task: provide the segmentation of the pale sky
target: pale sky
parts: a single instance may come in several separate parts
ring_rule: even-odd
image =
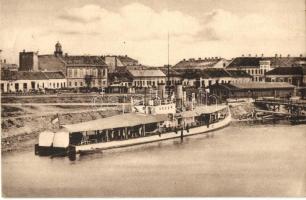
[[[162,65],[167,64],[167,34],[170,33],[170,64],[175,64],[180,60],[184,58],[224,57],[229,59],[244,54],[273,56],[275,53],[294,56],[306,53],[306,39],[305,0],[187,0],[65,0],[0,0],[0,49],[2,49],[2,58],[6,58],[10,62],[18,63],[18,53],[24,49],[28,51],[39,51],[39,54],[51,54],[54,50],[54,45],[58,40],[62,44],[64,53],[72,55],[82,55],[86,54],[95,55],[115,54],[128,55],[139,60],[144,65]]]

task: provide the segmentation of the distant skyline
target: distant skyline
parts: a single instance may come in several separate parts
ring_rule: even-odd
[[[251,54],[252,56],[264,54],[266,56],[282,55],[284,57],[288,55],[297,56],[306,54],[306,35],[305,0],[186,0],[136,0],[132,1],[128,0],[68,0],[64,1],[58,0],[0,0],[0,42],[1,56],[9,62],[18,64],[19,52],[23,50],[30,51],[39,51],[39,54],[52,54],[54,50],[54,45],[58,41],[62,44],[64,53],[72,55],[101,55],[114,54],[127,55],[138,60],[142,64],[155,66],[167,64],[167,34],[170,33],[170,64],[175,64],[183,58],[223,57],[228,59],[239,56]]]

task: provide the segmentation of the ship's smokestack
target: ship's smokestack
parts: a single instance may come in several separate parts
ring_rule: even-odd
[[[158,85],[158,95],[160,99],[164,99],[166,95],[165,84],[162,83]]]
[[[176,107],[179,109],[181,109],[183,104],[183,88],[181,84],[177,84],[179,85],[176,85],[176,95],[175,93],[176,101]]]

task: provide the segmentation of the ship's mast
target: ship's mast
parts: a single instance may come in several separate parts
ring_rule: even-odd
[[[168,33],[168,58],[167,73],[167,83],[168,95],[168,99],[170,99],[170,72],[169,57],[169,46],[170,48],[169,39],[169,30]]]

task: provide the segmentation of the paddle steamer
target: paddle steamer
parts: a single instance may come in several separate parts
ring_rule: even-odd
[[[177,138],[181,138],[192,135],[204,133],[225,127],[231,122],[231,115],[228,106],[224,105],[201,105],[195,106],[195,101],[184,102],[182,86],[180,84],[177,88],[175,97],[172,101],[170,98],[159,98],[160,95],[153,99],[139,103],[131,102],[132,112],[128,113],[75,124],[70,124],[62,125],[60,131],[54,133],[50,131],[44,131],[39,136],[39,141],[35,148],[36,155],[68,155],[73,158],[78,153],[80,154],[88,152],[103,151],[109,149],[118,148],[142,144]],[[159,93],[163,94],[163,89],[159,89]]]

